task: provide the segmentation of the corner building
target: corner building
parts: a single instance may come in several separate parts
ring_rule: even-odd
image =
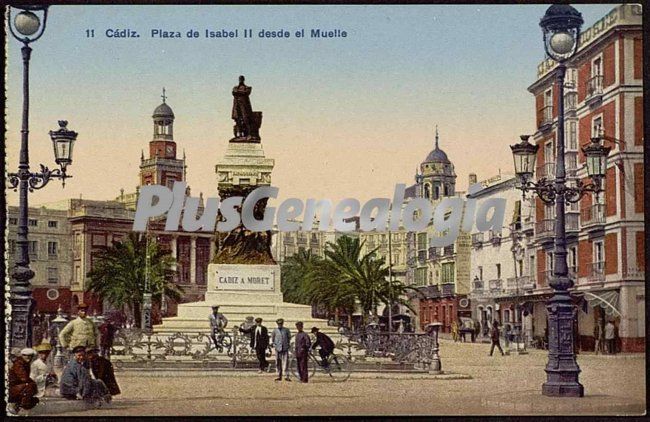
[[[567,180],[590,182],[581,148],[588,144],[592,136],[603,136],[605,145],[611,147],[603,190],[598,196],[588,193],[577,203],[567,207],[566,223],[570,274],[575,282],[572,293],[580,304],[577,320],[580,350],[593,350],[595,326],[613,320],[618,330],[620,351],[643,351],[645,347],[645,292],[643,144],[643,115],[642,10],[640,5],[625,4],[615,8],[591,27],[582,32],[578,52],[567,64],[565,91],[565,132]],[[547,60],[539,65],[537,79],[528,89],[535,97],[537,130],[532,137],[538,147],[536,177],[555,178],[558,95],[553,60]],[[545,204],[537,197],[535,207],[536,293],[551,295],[548,279],[552,276],[555,208]],[[544,302],[535,305],[534,315],[540,320],[545,315]]]

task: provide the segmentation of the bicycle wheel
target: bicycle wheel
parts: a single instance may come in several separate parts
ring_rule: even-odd
[[[341,382],[345,381],[350,377],[351,373],[351,366],[350,362],[347,357],[341,356],[331,355],[328,359],[329,366],[323,369],[325,373],[329,375],[332,380],[336,382]]]
[[[229,351],[232,345],[232,340],[229,334],[226,333],[222,339],[221,343],[223,348]]]

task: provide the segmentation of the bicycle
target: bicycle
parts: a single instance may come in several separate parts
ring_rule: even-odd
[[[230,334],[224,331],[222,332],[213,332],[212,337],[216,338],[216,345],[213,338],[213,343],[214,347],[218,352],[222,352],[225,348],[229,352],[232,345],[232,340]]]
[[[350,362],[348,358],[342,355],[331,354],[327,357],[325,366],[319,356],[315,356],[312,351],[309,351],[308,358],[308,375],[312,378],[318,369],[328,375],[334,382],[343,382],[349,379],[352,371]],[[297,363],[297,359],[293,357],[290,363],[290,369],[293,375],[297,378],[299,378]]]

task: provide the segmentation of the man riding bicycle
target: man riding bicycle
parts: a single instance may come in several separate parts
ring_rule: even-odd
[[[219,305],[213,305],[212,308],[213,313],[209,317],[210,324],[211,328],[211,336],[216,348],[220,353],[223,349],[223,339],[225,335],[225,329],[227,325],[228,321],[226,317],[221,313],[219,313]]]
[[[327,357],[333,353],[335,346],[334,342],[330,337],[323,333],[319,332],[318,326],[311,329],[311,333],[315,335],[316,339],[312,346],[312,350],[316,348],[316,347],[320,347],[319,354],[322,360],[322,365],[325,369],[329,366]]]

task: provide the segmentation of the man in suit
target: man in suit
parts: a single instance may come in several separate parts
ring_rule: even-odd
[[[284,373],[285,381],[290,381],[288,368],[289,364],[289,350],[291,335],[290,330],[283,326],[284,322],[282,318],[276,319],[277,326],[272,333],[272,342],[276,352],[276,367],[278,376],[274,381],[281,381]]]
[[[263,373],[270,366],[266,359],[266,353],[269,343],[268,329],[262,325],[263,320],[259,317],[255,319],[255,325],[251,326],[248,328],[244,328],[240,326],[239,331],[243,333],[250,334],[250,347],[255,350],[257,358],[259,362],[259,369],[258,373]]]
[[[308,368],[309,350],[311,346],[311,341],[308,334],[303,331],[303,322],[300,321],[295,324],[298,332],[295,338],[295,354],[300,382],[304,383],[308,383]]]

